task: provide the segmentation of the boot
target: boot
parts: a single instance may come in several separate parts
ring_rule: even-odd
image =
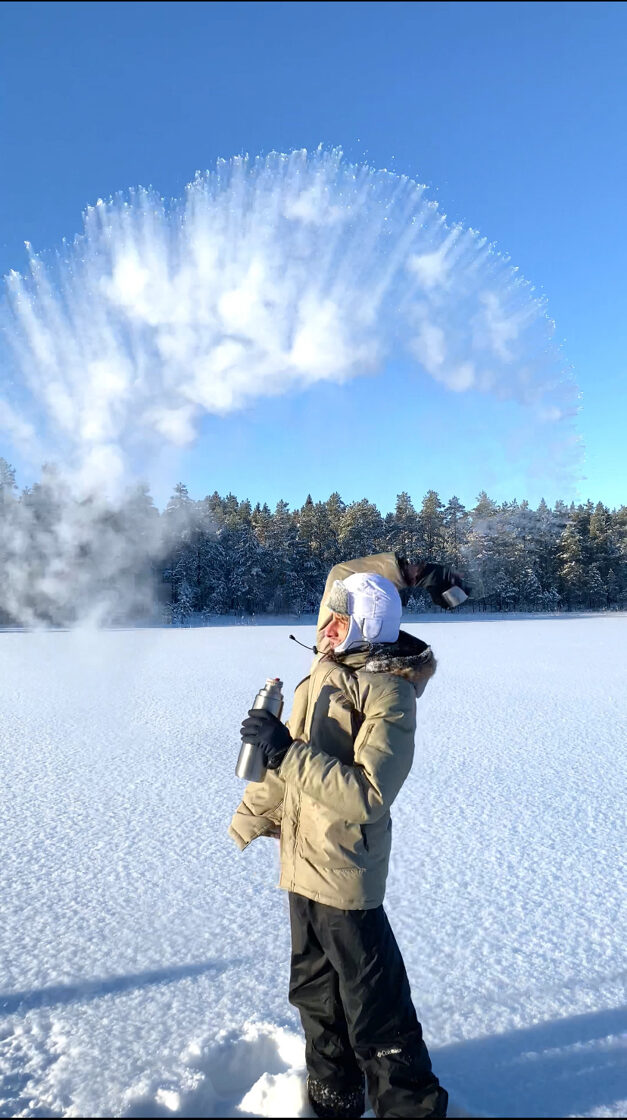
[[[340,1117],[353,1118],[362,1116],[365,1109],[365,1097],[363,1084],[349,1088],[335,1089],[329,1082],[307,1077],[307,1090],[312,1109],[317,1117],[325,1118]]]

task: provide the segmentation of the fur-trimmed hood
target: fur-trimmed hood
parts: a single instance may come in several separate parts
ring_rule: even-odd
[[[424,683],[434,675],[438,663],[430,646],[423,641],[401,629],[397,641],[393,643],[383,643],[371,646],[365,666],[365,671],[378,673],[383,672],[401,676],[416,684]]]
[[[379,673],[389,673],[403,677],[415,685],[424,687],[436,671],[437,661],[430,646],[423,641],[400,629],[398,640],[392,643],[381,643],[373,644],[359,652],[355,651],[336,656],[331,654],[331,658],[350,668],[358,668],[366,672]]]

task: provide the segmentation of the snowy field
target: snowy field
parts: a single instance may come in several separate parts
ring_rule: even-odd
[[[240,854],[225,832],[243,787],[234,774],[240,721],[266,676],[281,675],[288,695],[308,669],[310,654],[287,640],[292,626],[0,634],[0,720],[2,813],[0,859],[0,1116],[308,1116],[303,1103],[303,1047],[298,1016],[287,1000],[289,945],[287,897],[277,889],[278,843],[264,838]],[[435,1070],[450,1093],[456,1114],[503,1116],[626,1116],[627,1092],[625,755],[627,747],[626,616],[538,620],[422,620],[407,627],[432,642],[440,667],[419,705],[414,768],[393,809],[395,835],[386,907],[403,953]],[[300,625],[297,637],[313,642],[313,628]]]

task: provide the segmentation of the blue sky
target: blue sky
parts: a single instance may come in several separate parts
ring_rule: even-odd
[[[207,418],[199,443],[178,462],[167,461],[152,482],[160,503],[180,475],[196,498],[216,489],[271,502],[283,495],[293,506],[338,489],[347,500],[368,496],[387,510],[401,488],[420,500],[429,487],[470,504],[483,486],[496,498],[600,499],[612,506],[626,502],[627,320],[625,269],[627,241],[625,210],[627,103],[624,60],[627,43],[627,6],[619,3],[375,3],[184,3],[73,3],[4,3],[0,9],[0,122],[3,156],[0,172],[0,269],[23,268],[25,239],[42,251],[77,233],[85,205],[134,184],[152,185],[165,195],[176,196],[196,171],[238,152],[340,145],[348,158],[404,173],[426,183],[449,217],[482,230],[545,295],[584,397],[577,426],[586,446],[585,479],[569,488],[549,474],[531,487],[501,437],[517,420],[505,407],[468,393],[458,397],[430,384],[416,397],[408,370],[286,396],[224,419]]]

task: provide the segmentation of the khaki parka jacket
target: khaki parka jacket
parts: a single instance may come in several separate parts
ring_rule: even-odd
[[[436,668],[432,651],[425,643],[402,631],[397,642],[377,645],[338,656],[321,654],[316,657],[309,676],[298,684],[288,725],[293,740],[277,773],[268,771],[263,783],[249,783],[228,832],[242,850],[255,838],[280,830],[280,887],[339,909],[370,909],[383,902],[391,845],[391,807],[412,766],[416,725],[416,702]],[[356,571],[376,571],[404,587],[394,554],[385,554],[337,565],[329,575],[319,619],[319,635],[331,617],[324,607],[332,582]]]

